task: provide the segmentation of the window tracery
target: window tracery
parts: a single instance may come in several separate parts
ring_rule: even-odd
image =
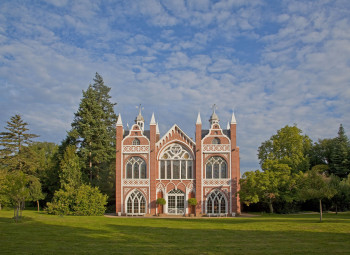
[[[145,214],[146,212],[146,200],[142,193],[138,190],[134,190],[130,195],[127,200],[127,214],[132,215],[136,215]]]
[[[159,179],[193,179],[193,159],[191,155],[184,147],[176,143],[171,145],[167,148],[165,150],[160,158],[160,168]]]
[[[146,162],[140,157],[132,157],[127,161],[126,166],[126,179],[146,179],[147,177],[147,173]]]
[[[137,138],[136,138],[132,141],[132,145],[140,145],[140,140]]]
[[[226,162],[222,157],[216,156],[215,157],[211,157],[207,160],[206,165],[206,173],[205,178],[208,179],[221,179],[228,178],[227,166]]]
[[[218,190],[214,190],[208,197],[207,200],[207,214],[220,214],[227,213],[227,207],[225,198],[223,193]]]

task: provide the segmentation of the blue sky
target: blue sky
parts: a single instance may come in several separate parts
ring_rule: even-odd
[[[161,136],[176,122],[190,137],[194,137],[195,118],[200,110],[204,129],[208,127],[212,104],[217,103],[221,126],[225,128],[234,108],[238,126],[238,142],[241,152],[241,172],[258,169],[257,147],[283,126],[296,124],[314,140],[336,136],[340,122],[350,133],[350,0],[292,1],[199,0],[189,1],[174,0],[160,1],[153,0],[113,1],[66,1],[62,0],[28,1],[5,0],[0,2],[0,131],[12,115],[21,114],[29,124],[32,132],[40,135],[39,140],[59,143],[63,140],[76,112],[84,90],[89,86],[97,72],[104,78],[105,84],[111,87],[112,101],[117,103],[115,111],[122,114],[123,124],[132,124],[137,114],[136,105],[142,103],[147,126],[153,111],[160,126]]]

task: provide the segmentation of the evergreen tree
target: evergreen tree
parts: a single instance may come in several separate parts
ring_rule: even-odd
[[[22,170],[25,163],[26,165],[25,157],[21,154],[23,150],[24,146],[28,145],[32,143],[32,139],[38,137],[37,135],[28,133],[27,123],[23,121],[20,115],[15,115],[7,122],[7,126],[5,128],[8,132],[0,132],[0,156],[2,168],[7,168],[12,171],[13,170]]]
[[[330,172],[342,178],[343,178],[347,177],[350,172],[350,146],[348,138],[345,133],[345,131],[342,125],[340,125],[338,133],[338,135],[335,139],[334,143],[334,147],[331,155],[331,159],[332,163],[330,167]]]
[[[75,115],[70,134],[70,138],[65,141],[71,144],[75,142],[78,148],[78,154],[83,164],[82,168],[92,185],[96,185],[101,188],[104,193],[109,192],[104,189],[104,185],[107,181],[106,179],[114,169],[112,169],[115,160],[115,132],[114,128],[117,118],[113,108],[115,104],[110,102],[110,95],[109,97],[110,88],[105,85],[101,76],[97,72],[96,74],[93,85],[89,85],[88,89],[83,92],[83,97],[80,103],[79,108]]]
[[[68,185],[74,188],[78,188],[82,183],[81,174],[81,169],[80,165],[79,158],[76,153],[76,147],[72,145],[71,145],[67,147],[65,152],[63,158],[60,163],[60,178],[61,188],[65,189]]]

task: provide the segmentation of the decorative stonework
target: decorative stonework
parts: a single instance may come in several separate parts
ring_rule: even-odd
[[[156,192],[161,192],[159,191],[164,192],[165,192],[165,185],[162,183],[158,183],[157,186],[156,190],[158,191]]]
[[[203,182],[203,186],[226,186],[230,185],[231,181],[230,179],[204,179]]]
[[[126,153],[148,153],[149,151],[150,146],[146,145],[124,145],[123,148],[123,152]]]
[[[148,196],[148,189],[146,188],[139,188],[139,190],[141,190],[144,194],[147,198]]]
[[[205,195],[206,197],[209,192],[210,192],[211,188],[205,188]]]
[[[127,193],[132,189],[130,188],[124,188],[124,196],[128,194]]]
[[[126,186],[149,186],[149,179],[124,179],[123,181],[123,185]]]
[[[203,147],[203,152],[205,153],[222,152],[230,152],[230,145],[228,144],[204,144]]]

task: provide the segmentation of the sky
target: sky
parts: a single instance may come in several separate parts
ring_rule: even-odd
[[[132,0],[118,1],[60,0],[34,1],[1,0],[0,5],[0,131],[3,131],[9,118],[19,113],[28,124],[31,132],[41,136],[36,140],[59,143],[64,139],[76,112],[84,90],[93,82],[96,71],[102,76],[106,85],[111,87],[111,101],[116,103],[115,112],[121,114],[124,126],[133,124],[138,112],[135,106],[142,104],[147,129],[153,111],[162,137],[175,123],[193,139],[197,115],[200,111],[204,129],[208,129],[212,106],[216,104],[221,127],[225,128],[234,110],[237,121],[237,143],[240,148],[241,173],[259,168],[257,153],[258,146],[286,125],[296,125],[313,140],[336,137],[340,123],[350,133],[350,0],[295,1],[253,0],[192,0]]]

